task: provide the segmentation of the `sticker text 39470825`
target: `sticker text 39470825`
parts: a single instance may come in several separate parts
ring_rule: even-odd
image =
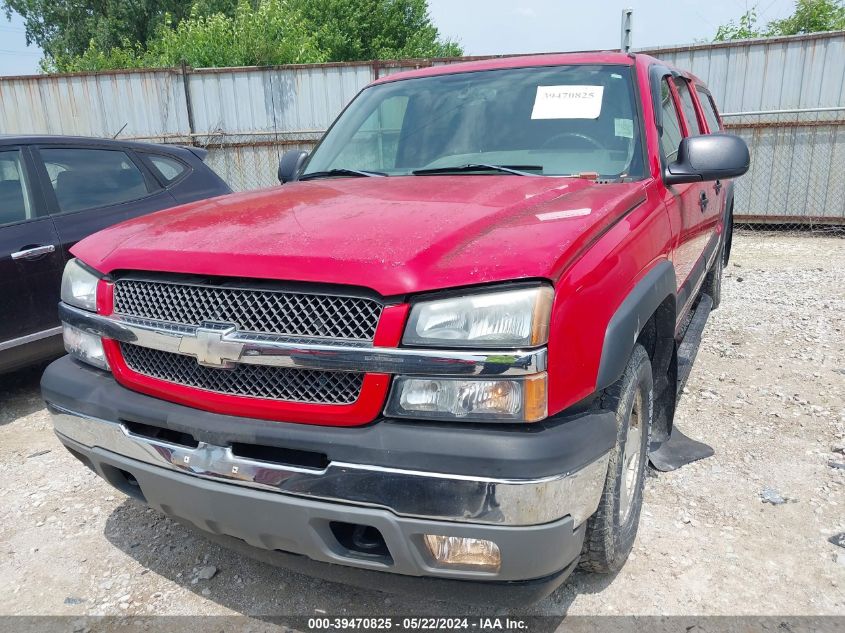
[[[601,113],[604,86],[572,85],[561,85],[559,86],[538,86],[531,118],[536,119],[597,119]]]

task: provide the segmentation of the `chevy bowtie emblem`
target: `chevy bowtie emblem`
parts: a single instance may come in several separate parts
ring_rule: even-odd
[[[194,335],[183,335],[179,345],[179,351],[184,354],[194,356],[200,365],[218,368],[232,367],[234,363],[240,359],[244,347],[243,343],[224,340],[224,337],[236,331],[236,326],[229,324],[217,324],[203,323],[202,327],[197,328]]]

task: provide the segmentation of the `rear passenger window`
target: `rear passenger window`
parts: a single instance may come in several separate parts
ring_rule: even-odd
[[[117,150],[85,149],[79,148],[43,148],[39,150],[57,198],[60,212],[65,213],[112,205],[141,198],[148,194],[149,190],[142,173],[125,152]]]
[[[34,218],[34,213],[28,195],[25,172],[23,167],[21,155],[19,149],[9,151],[0,151],[0,226],[19,222]]]
[[[675,160],[677,156],[679,145],[683,137],[680,121],[668,80],[664,80],[661,84],[661,104],[663,123],[663,128],[660,141],[662,150],[667,162],[671,162]]]
[[[685,79],[679,78],[675,78],[675,84],[680,97],[681,102],[684,112],[684,116],[687,122],[690,135],[695,135],[704,134],[705,132],[701,127],[699,123],[698,118],[688,83]]]
[[[187,166],[175,159],[169,157],[158,155],[148,155],[149,160],[167,183],[172,182],[178,178],[187,170]]]
[[[721,126],[713,101],[712,96],[705,90],[697,87],[698,98],[707,123],[710,133],[715,133],[721,131]]]

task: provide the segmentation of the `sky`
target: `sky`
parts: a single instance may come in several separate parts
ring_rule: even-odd
[[[623,7],[633,9],[633,43],[635,48],[684,44],[711,40],[719,25],[731,19],[736,19],[755,3],[744,0],[588,0],[581,2],[574,0],[429,0],[431,16],[443,35],[458,41],[468,55],[569,51],[618,48],[620,41],[620,21]],[[9,23],[0,13],[0,75],[36,74],[41,53],[37,46],[26,47],[23,20],[15,15]],[[758,14],[762,23],[790,15],[795,0],[757,0]]]

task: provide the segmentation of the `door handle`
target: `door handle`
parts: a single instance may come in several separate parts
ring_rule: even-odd
[[[714,188],[717,195],[719,195],[722,188],[722,184],[720,180],[716,180],[714,184]]]
[[[704,212],[709,204],[709,200],[705,191],[701,191],[699,198],[699,204],[702,212]]]
[[[11,258],[16,261],[21,260],[31,260],[47,254],[53,253],[55,250],[55,245],[43,245],[25,249],[11,254]]]

